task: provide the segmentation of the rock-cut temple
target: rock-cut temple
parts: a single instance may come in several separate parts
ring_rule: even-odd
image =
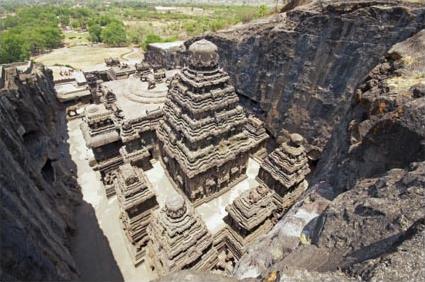
[[[146,263],[149,268],[160,275],[184,269],[231,274],[236,264],[250,244],[272,229],[276,222],[297,200],[307,186],[305,179],[310,170],[302,136],[295,134],[288,135],[288,140],[267,155],[266,144],[268,135],[262,121],[253,115],[247,116],[231,83],[229,75],[218,66],[219,58],[217,46],[206,40],[195,41],[189,48],[185,56],[187,65],[180,70],[156,71],[146,61],[135,66],[136,73],[127,78],[116,75],[103,76],[96,73],[89,73],[93,104],[85,108],[81,128],[87,147],[91,148],[93,157],[89,162],[93,169],[99,172],[107,197],[117,197],[120,213],[117,218],[120,222],[129,253],[135,265]],[[256,180],[252,179],[233,187],[247,177],[248,159],[257,159],[259,171]],[[154,164],[167,177],[166,182],[157,182],[150,172]],[[220,202],[231,194],[237,194],[224,205],[222,213],[211,200],[222,196],[215,202]],[[102,77],[116,78],[110,81],[102,81]],[[170,191],[164,188],[164,183],[168,183]],[[201,212],[205,208],[211,214]],[[223,194],[233,188],[232,193]]]
[[[221,194],[243,179],[245,175],[250,150],[257,145],[254,140],[249,138],[245,128],[248,120],[243,108],[239,104],[239,99],[234,88],[230,83],[230,78],[228,74],[218,67],[219,54],[216,45],[206,40],[201,40],[192,44],[189,48],[189,66],[175,76],[171,84],[163,110],[164,117],[160,124],[158,134],[162,159],[170,176],[191,202],[197,205]]]

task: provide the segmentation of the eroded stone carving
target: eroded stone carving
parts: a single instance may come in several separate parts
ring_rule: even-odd
[[[291,134],[289,141],[283,143],[268,156],[261,165],[257,180],[275,192],[275,198],[281,214],[283,214],[288,208],[294,204],[296,200],[306,188],[305,176],[310,173],[310,170],[308,160],[303,144],[303,137],[298,134]]]
[[[150,183],[144,175],[142,170],[136,168],[128,164],[123,164],[118,170],[118,174],[115,183],[115,187],[121,211],[120,218],[123,229],[129,242],[128,246],[134,263],[137,264],[143,260],[149,239],[147,232],[147,228],[151,220],[151,214],[158,206],[155,194],[152,192]]]
[[[230,275],[236,262],[237,262],[243,253],[247,245],[252,242],[260,236],[270,231],[276,221],[275,212],[277,209],[273,196],[273,192],[265,186],[259,185],[243,193],[225,208],[228,215],[225,219],[226,225],[223,229],[218,232],[214,238],[214,244],[219,253],[219,259],[215,269],[224,273]]]
[[[206,271],[212,269],[216,263],[217,257],[217,253],[213,245],[213,240],[211,235],[198,215],[196,215],[192,207],[179,195],[168,196],[164,207],[154,215],[154,217],[148,228],[148,233],[151,240],[148,246],[147,257],[152,268],[162,275],[179,270],[185,269],[202,270]]]
[[[246,167],[250,151],[259,143],[248,136],[245,127],[247,120],[245,113],[242,107],[238,105],[239,100],[233,87],[230,83],[228,74],[218,67],[218,58],[217,47],[209,41],[202,40],[192,44],[189,49],[189,67],[184,68],[181,73],[176,75],[170,84],[166,102],[164,106],[164,119],[161,123],[157,133],[159,138],[162,157],[169,174],[176,184],[195,205],[202,203],[226,191],[245,176]]]

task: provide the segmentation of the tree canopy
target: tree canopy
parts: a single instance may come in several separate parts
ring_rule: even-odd
[[[118,46],[122,46],[127,43],[127,39],[125,29],[123,24],[119,22],[114,21],[105,26],[101,33],[101,37],[102,41],[103,42],[111,46],[117,47]]]

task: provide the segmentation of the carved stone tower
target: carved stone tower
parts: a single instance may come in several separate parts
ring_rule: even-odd
[[[169,174],[176,184],[195,205],[205,202],[229,189],[245,177],[246,168],[250,150],[257,144],[249,137],[245,128],[247,121],[244,109],[238,104],[239,100],[234,88],[230,83],[228,74],[218,67],[219,56],[217,50],[217,46],[206,40],[201,40],[192,44],[189,48],[189,67],[185,68],[172,80],[164,108],[164,119],[159,127],[158,134],[162,158]]]

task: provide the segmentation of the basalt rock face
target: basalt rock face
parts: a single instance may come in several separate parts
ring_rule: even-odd
[[[335,130],[324,152],[312,179],[314,183],[325,181],[332,186],[336,195],[351,188],[359,179],[378,176],[393,168],[406,168],[413,162],[425,161],[425,90],[425,55],[423,51],[425,47],[425,29],[410,38],[393,46],[382,60],[368,75],[356,91],[341,122]]]
[[[288,213],[266,237],[252,247],[241,259],[235,273],[239,277],[250,277],[249,273],[254,267],[261,277],[267,277],[269,271],[274,270],[286,273],[288,269],[295,268],[326,273],[342,270],[348,279],[358,278],[382,281],[423,281],[425,262],[424,256],[425,200],[425,94],[424,90],[425,73],[425,29],[406,40],[394,45],[356,90],[349,103],[341,121],[336,127],[310,182],[310,188],[305,198]],[[307,210],[318,216],[303,225],[298,234],[299,238],[287,237],[294,232],[294,220]],[[327,206],[323,209],[305,209],[311,201]],[[328,201],[317,201],[323,195]],[[297,241],[292,245],[288,239]]]
[[[335,125],[341,116],[352,92],[392,45],[409,37],[425,26],[425,8],[420,6],[409,6],[389,1],[313,1],[308,4],[254,23],[243,25],[226,31],[204,36],[219,47],[221,64],[230,75],[240,96],[249,98],[258,114],[263,116],[267,127],[275,137],[286,135],[286,131],[299,133],[305,137],[310,145],[310,152],[320,151],[325,145]]]
[[[66,128],[64,111],[60,111],[56,101],[51,72],[46,70],[42,66],[36,65],[26,74],[12,74],[6,77],[5,88],[0,90],[0,176],[1,198],[0,210],[1,214],[0,242],[1,264],[0,281],[18,280],[45,281],[74,280],[79,278],[69,248],[69,235],[74,230],[73,221],[73,208],[80,200],[79,190],[75,180],[71,174],[72,168],[68,155],[65,132]]]

